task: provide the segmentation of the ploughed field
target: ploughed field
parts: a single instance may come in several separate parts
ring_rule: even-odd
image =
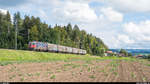
[[[52,53],[40,52],[26,51],[22,51],[8,50],[0,49],[0,82],[150,82],[150,61],[142,59],[138,59],[125,57],[100,57],[84,55],[80,55],[62,54]]]

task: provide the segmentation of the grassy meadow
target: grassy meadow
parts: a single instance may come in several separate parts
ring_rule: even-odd
[[[131,60],[133,61],[138,59],[127,57],[106,57],[96,56],[84,55],[68,54],[59,53],[43,52],[30,51],[18,50],[2,49],[0,49],[0,65],[5,65],[15,62],[19,63],[24,62],[42,62],[57,61],[73,61],[82,60],[86,61],[95,60],[110,60],[108,59],[115,60]]]

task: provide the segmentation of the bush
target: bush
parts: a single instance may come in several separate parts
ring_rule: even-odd
[[[132,53],[128,53],[128,56],[131,57],[132,57]]]
[[[128,56],[128,52],[124,49],[121,49],[119,53],[124,54],[126,56]]]
[[[150,59],[150,55],[149,54],[147,58],[148,58],[149,61]]]

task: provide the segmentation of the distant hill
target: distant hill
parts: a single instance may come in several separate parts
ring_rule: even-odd
[[[137,54],[150,54],[150,49],[125,49],[128,53]],[[119,54],[120,49],[108,49],[114,52],[118,52]]]

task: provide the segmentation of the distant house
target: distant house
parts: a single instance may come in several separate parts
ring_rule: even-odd
[[[112,54],[114,52],[110,51],[106,51],[106,53]]]
[[[143,55],[137,55],[136,58],[143,58]]]
[[[105,54],[105,56],[112,56],[112,54],[115,54],[111,51],[106,51]]]

